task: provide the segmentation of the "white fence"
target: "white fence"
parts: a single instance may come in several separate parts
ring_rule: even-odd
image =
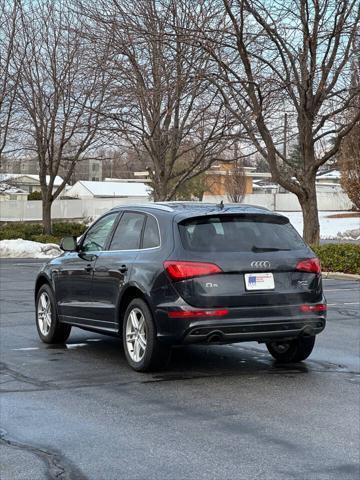
[[[66,200],[57,200],[53,203],[52,210],[52,219],[83,219],[95,217],[105,212],[116,205],[124,204],[147,203],[144,198],[139,197],[130,199],[126,198],[117,198]],[[22,201],[10,200],[0,202],[0,221],[38,221],[42,219],[42,205],[41,201]],[[297,197],[293,194],[286,193],[282,194],[250,194],[245,196],[243,203],[251,204],[265,207],[271,210],[286,211],[299,211],[301,210]],[[352,206],[351,202],[345,193],[340,192],[338,193],[318,193],[317,197],[319,210],[328,211],[335,211],[350,210]],[[221,202],[219,200],[228,201],[226,197],[212,196],[204,197],[204,201]]]
[[[271,210],[282,211],[302,211],[297,197],[291,193],[279,193],[275,194],[246,194],[242,203],[250,204],[264,207]],[[321,211],[342,211],[351,210],[352,206],[352,203],[347,195],[342,192],[338,192],[334,193],[317,193],[318,209]],[[222,200],[228,203],[228,198],[221,196],[207,196],[202,200],[212,202],[219,202]]]
[[[130,199],[126,198],[83,199],[73,200],[54,200],[52,207],[52,219],[83,219],[92,218],[102,214],[115,206],[122,204],[134,204],[147,202],[143,197]],[[0,202],[0,221],[37,221],[42,219],[42,201],[21,201],[11,200]]]

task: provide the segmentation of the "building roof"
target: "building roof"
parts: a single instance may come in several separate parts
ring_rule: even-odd
[[[261,180],[262,179],[271,179],[272,177],[271,173],[267,172],[251,172],[250,176],[254,177],[252,178],[257,178]]]
[[[7,173],[3,174],[0,174],[0,181],[9,180],[15,180],[20,183],[26,183],[21,179],[25,179],[28,178],[40,183],[39,175],[33,174],[22,174]],[[63,181],[63,178],[59,176],[56,176],[54,181],[54,185],[55,187],[60,186]],[[50,175],[46,175],[46,183],[49,184],[50,180]]]
[[[79,184],[85,188],[95,197],[130,197],[132,196],[137,197],[141,196],[148,197],[150,192],[149,187],[145,183],[135,182],[107,182],[85,181],[79,181],[66,193],[71,196],[71,190]]]
[[[105,182],[114,182],[133,183],[150,183],[151,181],[151,179],[145,178],[147,179],[141,178],[123,178],[125,179],[113,178],[109,177],[104,179]]]
[[[341,174],[339,170],[331,170],[325,173],[319,173],[317,176],[318,179],[339,179],[341,178]]]
[[[28,195],[28,192],[25,191],[15,186],[7,184],[8,183],[0,183],[0,195],[2,194],[6,194],[10,195],[14,194],[21,195]]]
[[[262,190],[267,189],[279,189],[279,184],[271,183],[263,183],[260,181],[254,181],[253,185],[253,189],[258,189]]]

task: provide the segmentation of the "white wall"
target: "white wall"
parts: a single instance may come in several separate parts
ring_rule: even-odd
[[[131,198],[115,198],[93,199],[63,200],[57,200],[53,203],[52,214],[52,219],[81,219],[95,217],[105,212],[115,206],[125,204],[140,204],[150,202],[142,197],[135,197]],[[42,219],[42,205],[41,201],[22,201],[10,200],[0,202],[0,221],[20,221],[24,220],[37,221]],[[286,194],[250,194],[245,196],[243,203],[261,206],[274,210],[283,211],[299,211],[301,210],[297,197],[293,194],[288,193]],[[319,210],[328,211],[333,211],[350,210],[352,206],[351,202],[345,193],[317,193]],[[218,202],[223,201],[228,203],[227,197],[215,196],[206,196],[203,201]]]
[[[52,206],[52,219],[84,219],[98,216],[115,206],[123,204],[137,204],[148,203],[144,197],[135,197],[131,198],[117,198],[70,200],[55,200]],[[0,207],[0,221],[23,221],[21,220],[36,221],[42,219],[42,201],[36,201],[18,202],[13,200],[11,201],[2,201]]]
[[[80,180],[73,185],[66,191],[66,195],[69,196],[77,198],[92,198],[94,197],[92,193],[86,188],[85,188],[81,182]]]

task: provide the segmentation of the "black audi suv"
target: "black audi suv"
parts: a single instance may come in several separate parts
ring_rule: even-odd
[[[126,358],[131,367],[138,371],[146,371],[166,365],[172,345],[204,343],[221,344],[248,341],[265,342],[271,355],[280,362],[297,362],[306,359],[313,350],[316,335],[324,329],[326,318],[326,304],[323,296],[320,263],[311,249],[307,246],[286,217],[256,206],[173,202],[126,206],[120,206],[109,211],[92,224],[80,239],[66,236],[61,245],[63,254],[47,263],[40,271],[36,280],[35,292],[37,329],[41,340],[47,343],[66,342],[72,326],[92,331],[122,337]]]

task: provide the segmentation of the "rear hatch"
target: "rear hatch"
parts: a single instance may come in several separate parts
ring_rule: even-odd
[[[318,302],[322,300],[321,278],[319,264],[315,256],[286,218],[282,216],[268,213],[260,214],[218,214],[185,219],[175,226],[181,247],[174,252],[175,259],[165,262],[171,277],[171,262],[184,261],[184,275],[173,276],[174,285],[178,292],[188,304],[197,307],[240,307],[290,305]],[[194,269],[186,269],[186,262],[196,262]],[[201,268],[203,262],[209,266]]]

